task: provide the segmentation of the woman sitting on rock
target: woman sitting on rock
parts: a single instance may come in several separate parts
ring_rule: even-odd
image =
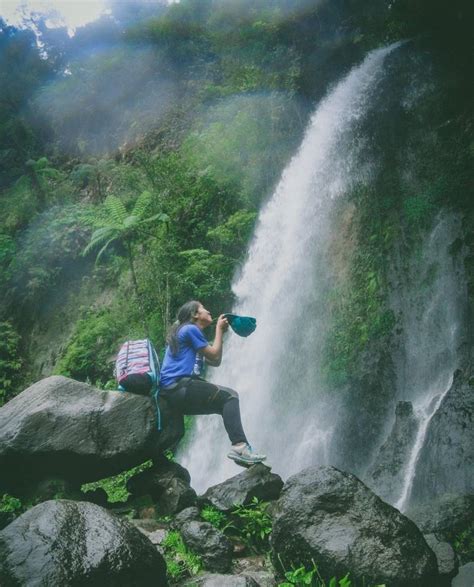
[[[248,466],[265,460],[265,456],[253,452],[242,427],[238,394],[232,389],[207,382],[200,377],[204,358],[210,366],[219,366],[222,358],[223,336],[229,325],[227,319],[222,315],[217,319],[215,339],[212,345],[205,338],[202,331],[213,322],[210,312],[198,301],[189,301],[178,310],[177,320],[170,329],[167,339],[167,347],[160,374],[160,394],[168,400],[172,409],[186,415],[222,414],[224,425],[232,444],[231,449],[227,456],[239,465]]]

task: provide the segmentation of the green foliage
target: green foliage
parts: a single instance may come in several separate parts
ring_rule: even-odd
[[[104,309],[96,312],[92,311],[77,321],[74,331],[68,343],[64,353],[60,358],[55,368],[55,374],[63,375],[81,381],[98,382],[104,385],[109,381],[113,368],[113,360],[120,344],[125,338],[129,328],[126,321],[126,317],[113,309]]]
[[[217,104],[208,113],[206,118],[187,140],[184,145],[185,153],[198,168],[207,170],[218,183],[231,189],[239,190],[242,201],[251,206],[259,204],[272,188],[294,145],[299,126],[297,120],[291,119],[295,109],[291,96],[276,94],[268,95],[248,95],[233,97]]]
[[[259,501],[255,496],[247,506],[237,506],[231,512],[233,517],[236,521],[236,525],[239,530],[240,536],[251,549],[257,552],[263,552],[269,550],[269,536],[272,530],[272,522],[271,518],[267,512],[268,502]]]
[[[114,241],[120,240],[125,242],[129,248],[131,243],[149,224],[158,220],[164,223],[169,218],[164,214],[147,215],[147,212],[150,207],[152,196],[150,192],[144,191],[137,199],[131,212],[128,213],[122,201],[118,198],[112,195],[108,196],[104,203],[102,214],[95,218],[94,223],[100,226],[93,234],[89,243],[84,250],[83,254],[86,255],[92,250],[102,246],[96,258],[97,263],[101,256]]]
[[[321,575],[317,566],[313,559],[311,560],[312,564],[309,569],[304,565],[291,564],[291,570],[284,570],[284,566],[279,555],[277,556],[284,571],[284,575],[286,580],[278,584],[278,587],[302,587],[306,586],[317,587],[357,587],[357,584],[352,582],[350,578],[350,572],[340,579],[335,576],[326,581]],[[363,587],[387,587],[383,584],[373,585],[368,585],[363,581]]]
[[[420,195],[406,198],[403,203],[405,216],[408,222],[413,225],[420,227],[426,227],[431,224],[433,213],[436,209],[435,207],[427,195]]]
[[[345,384],[350,378],[358,375],[362,356],[375,344],[381,350],[391,334],[396,322],[393,311],[388,307],[385,268],[384,263],[392,245],[395,232],[392,226],[390,215],[372,222],[370,218],[371,210],[369,203],[374,194],[368,190],[362,197],[363,203],[360,204],[362,217],[356,225],[353,219],[347,234],[357,234],[356,240],[357,244],[343,262],[350,270],[338,277],[337,285],[329,295],[327,303],[332,322],[326,341],[324,372],[329,384],[337,387]]]
[[[94,482],[82,485],[81,489],[85,492],[101,488],[105,490],[107,494],[109,503],[126,502],[130,494],[125,487],[128,479],[152,466],[152,461],[148,460],[141,464],[117,475]]]
[[[211,505],[207,505],[201,510],[200,514],[202,519],[211,524],[218,529],[224,531],[229,523],[226,515]]]
[[[220,252],[235,259],[239,259],[248,242],[256,220],[257,213],[243,209],[238,211],[233,214],[222,224],[208,231],[207,235],[215,245]]]
[[[309,586],[316,587],[351,587],[352,583],[349,577],[349,573],[339,580],[335,577],[333,577],[327,582],[322,578],[317,566],[313,559],[312,566],[309,570],[303,565],[299,566],[293,565],[291,570],[284,573],[286,581],[279,583],[279,587],[290,587],[294,586],[299,587]],[[381,587],[385,586],[377,586]]]
[[[36,201],[31,187],[31,183],[27,176],[22,175],[7,189],[3,192],[2,201],[3,212],[1,221],[1,225],[6,232],[13,232],[24,227],[36,212]]]
[[[19,499],[12,496],[8,494],[3,494],[0,500],[0,512],[14,513],[19,511],[22,507],[22,503]]]
[[[28,306],[34,311],[34,305],[38,304],[49,289],[55,286],[56,280],[64,270],[70,268],[71,262],[79,259],[80,252],[85,242],[88,231],[82,224],[82,220],[84,213],[84,207],[72,204],[65,206],[54,206],[36,217],[35,221],[25,230],[16,243],[17,252],[9,267],[11,278],[8,284],[7,296],[14,298],[17,311],[21,302]]]
[[[20,374],[22,367],[22,361],[20,353],[20,337],[10,322],[0,322],[0,406],[2,406],[14,393],[20,380]]]
[[[454,536],[452,540],[452,545],[455,551],[458,555],[463,563],[466,563],[474,560],[474,523],[471,523],[468,527]]]
[[[166,562],[168,578],[171,582],[176,582],[187,577],[196,575],[202,569],[202,563],[199,556],[190,552],[186,547],[179,532],[175,531],[170,531],[161,545],[164,550],[164,557]]]
[[[181,287],[185,296],[190,298],[194,296],[197,299],[213,299],[214,303],[221,304],[225,303],[227,288],[233,273],[233,262],[223,255],[219,254],[212,254],[208,251],[204,249],[193,249],[180,252],[180,256],[184,259],[186,263],[181,275],[182,281]]]
[[[0,269],[5,279],[9,279],[11,276],[10,269],[9,267],[13,259],[14,255],[16,251],[15,243],[12,237],[6,234],[0,233]]]

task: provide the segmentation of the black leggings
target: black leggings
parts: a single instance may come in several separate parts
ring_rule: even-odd
[[[186,415],[199,415],[218,414],[222,415],[225,428],[232,444],[248,443],[241,422],[239,399],[237,392],[229,388],[213,384],[198,378],[185,378],[178,381],[177,385],[162,389],[160,394],[168,400],[172,409]]]

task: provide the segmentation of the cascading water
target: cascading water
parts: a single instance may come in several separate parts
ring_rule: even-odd
[[[321,363],[326,329],[325,302],[331,281],[331,274],[326,255],[331,234],[330,216],[337,198],[349,190],[353,184],[368,181],[372,167],[361,159],[363,142],[357,134],[357,125],[367,115],[377,83],[382,76],[384,59],[395,48],[396,44],[371,52],[360,66],[353,69],[321,103],[312,118],[300,149],[285,170],[274,194],[261,213],[247,261],[233,288],[238,300],[233,312],[257,316],[257,331],[245,340],[230,334],[225,344],[223,364],[213,379],[240,392],[243,423],[250,440],[258,450],[266,453],[273,470],[285,477],[310,464],[328,462],[337,406],[322,399],[324,388],[321,376]],[[218,416],[207,416],[198,419],[191,444],[180,460],[191,473],[193,486],[200,491],[240,471],[226,456],[229,444]]]
[[[458,349],[461,340],[464,299],[465,293],[460,286],[460,280],[452,257],[449,252],[449,246],[455,239],[459,231],[459,220],[451,215],[445,214],[438,219],[433,230],[424,244],[420,256],[414,259],[401,287],[395,289],[392,295],[392,305],[400,316],[403,335],[401,356],[398,362],[398,378],[399,398],[413,402],[415,416],[418,420],[418,428],[403,475],[403,482],[394,506],[403,512],[407,507],[416,471],[416,467],[429,425],[451,385],[454,371],[457,367]]]

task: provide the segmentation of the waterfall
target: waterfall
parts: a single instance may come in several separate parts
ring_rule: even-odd
[[[248,339],[242,339],[231,333],[225,339],[223,365],[210,379],[237,390],[240,394],[243,424],[250,441],[257,451],[266,453],[273,470],[285,477],[311,464],[328,463],[332,439],[336,425],[337,401],[325,393],[321,372],[322,355],[327,327],[325,303],[331,283],[331,272],[327,257],[327,249],[331,234],[331,214],[337,199],[357,183],[368,183],[372,166],[361,158],[364,142],[357,133],[357,126],[367,115],[378,82],[382,76],[384,59],[398,44],[370,52],[362,64],[353,69],[322,101],[313,115],[300,148],[285,170],[273,195],[261,212],[245,265],[232,286],[238,300],[233,312],[257,317],[257,330]],[[230,447],[219,416],[198,417],[191,444],[179,458],[191,474],[193,487],[200,491],[242,471],[225,456]]]
[[[463,292],[453,259],[449,252],[449,246],[458,235],[460,221],[454,215],[445,213],[438,218],[432,231],[428,236],[419,255],[415,256],[401,286],[394,289],[392,305],[400,316],[403,335],[402,342],[402,353],[398,361],[398,378],[399,398],[412,401],[418,422],[418,430],[405,467],[404,478],[395,506],[403,512],[407,507],[416,472],[416,467],[431,420],[436,413],[451,386],[454,372],[457,367],[457,353],[461,338],[462,324]]]

